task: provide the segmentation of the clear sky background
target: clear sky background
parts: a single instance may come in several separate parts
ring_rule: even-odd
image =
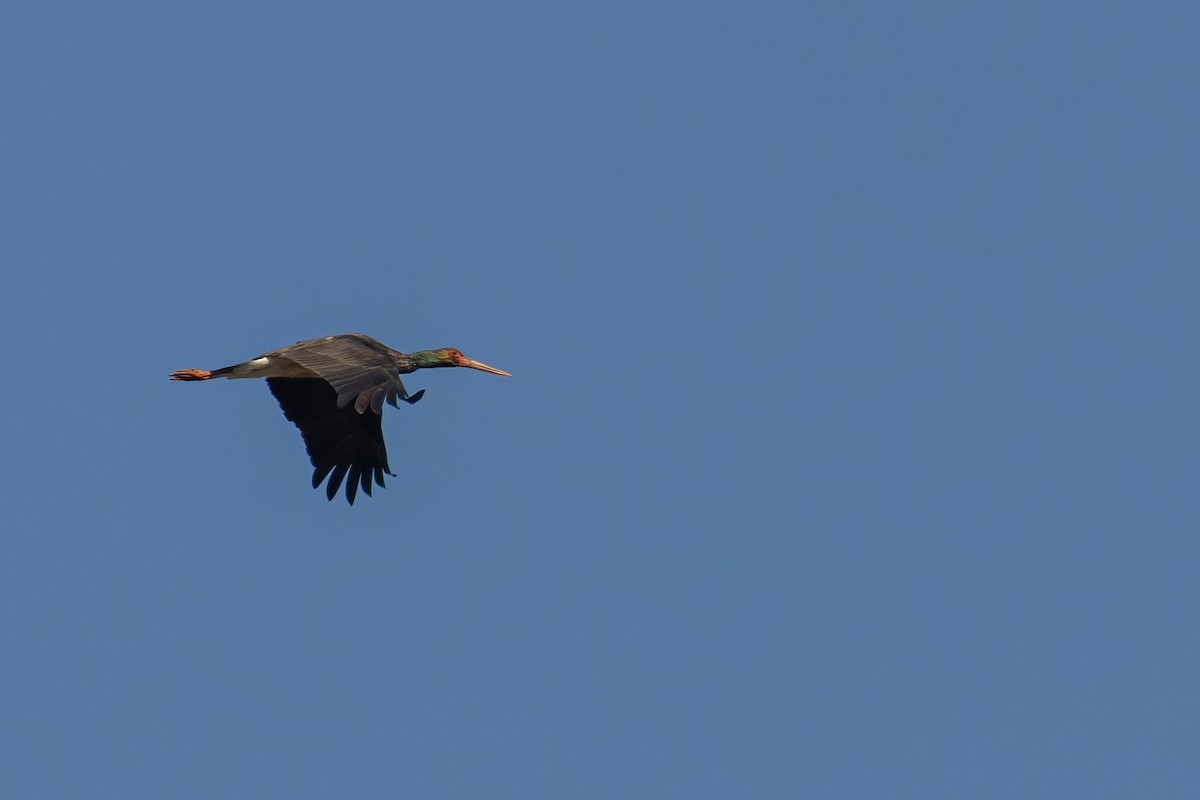
[[[13,2],[0,30],[0,333],[3,343],[0,579],[0,796],[18,798],[1192,798],[1200,796],[1198,313],[1200,309],[1200,11],[1195,3],[636,3]],[[169,383],[174,368],[225,366],[299,339],[360,330],[402,350],[452,346],[514,374],[510,380],[458,369],[418,373],[406,382],[426,399],[384,415],[395,480],[352,508],[312,490],[302,442],[261,382]]]

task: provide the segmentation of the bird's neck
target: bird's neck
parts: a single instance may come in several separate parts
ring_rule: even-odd
[[[398,355],[395,359],[399,373],[404,374],[410,373],[420,369],[447,366],[452,365],[444,363],[442,357],[437,351],[425,350]]]

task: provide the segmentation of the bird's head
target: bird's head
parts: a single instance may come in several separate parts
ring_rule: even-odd
[[[446,367],[464,367],[502,376],[511,377],[510,373],[468,358],[455,348],[446,348],[411,354],[421,368]]]

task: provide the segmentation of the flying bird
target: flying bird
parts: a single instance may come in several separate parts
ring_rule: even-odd
[[[465,357],[458,349],[450,348],[401,353],[364,334],[342,334],[303,341],[265,353],[254,359],[212,371],[197,369],[179,369],[169,376],[171,380],[196,381],[217,378],[264,378],[288,420],[298,426],[313,468],[312,485],[315,490],[327,477],[326,494],[331,501],[345,478],[345,497],[352,506],[359,487],[370,497],[373,481],[384,488],[384,473],[391,475],[380,422],[384,401],[398,408],[398,398],[412,405],[422,398],[424,389],[410,396],[398,376],[423,368],[465,367],[511,378],[510,373]]]

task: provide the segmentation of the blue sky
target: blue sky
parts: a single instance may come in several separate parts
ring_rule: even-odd
[[[0,537],[0,794],[13,797],[848,798],[1195,797],[1200,789],[1200,647],[1195,630],[1200,426],[1196,423],[1200,108],[1195,4],[707,3],[115,3],[14,3],[0,32],[0,219],[4,535]],[[222,366],[307,337],[362,330],[401,350],[452,346],[515,375],[509,380],[456,369],[415,374],[406,383],[426,399],[384,415],[395,480],[351,508],[311,490],[303,445],[261,382],[168,383],[172,369]]]

